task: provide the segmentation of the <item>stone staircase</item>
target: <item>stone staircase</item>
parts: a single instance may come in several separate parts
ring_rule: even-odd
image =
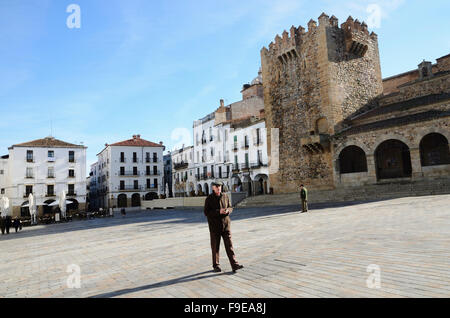
[[[402,180],[385,181],[381,183],[356,187],[339,188],[332,190],[308,190],[309,203],[347,202],[354,201],[368,201],[406,197],[446,194],[450,194],[450,178],[438,178],[418,181]],[[237,207],[277,206],[296,205],[300,205],[299,193],[292,193],[288,194],[264,195],[259,196],[249,197],[238,204]]]

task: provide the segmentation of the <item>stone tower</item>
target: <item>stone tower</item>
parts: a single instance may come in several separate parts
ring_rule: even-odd
[[[349,17],[339,28],[337,17],[329,17],[323,13],[319,18],[319,25],[314,20],[309,20],[307,32],[303,27],[291,27],[290,32],[284,31],[281,37],[277,35],[269,47],[261,50],[265,110],[268,133],[268,150],[271,154],[272,128],[279,128],[279,167],[269,177],[275,193],[284,193],[295,192],[302,183],[316,189],[334,189],[332,156],[333,145],[329,138],[335,133],[345,128],[345,119],[372,106],[376,97],[382,94],[383,89],[379,57],[377,34],[368,32],[367,25]]]

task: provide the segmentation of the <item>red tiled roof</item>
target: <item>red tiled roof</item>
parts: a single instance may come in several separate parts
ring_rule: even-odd
[[[164,145],[145,140],[140,138],[140,135],[136,135],[131,139],[111,144],[109,145],[112,146],[129,146],[148,147],[164,147]]]
[[[70,143],[65,142],[57,139],[53,137],[45,137],[47,138],[39,139],[23,143],[13,145],[9,148],[18,147],[36,147],[55,148],[86,148],[86,147],[82,145],[78,145]]]

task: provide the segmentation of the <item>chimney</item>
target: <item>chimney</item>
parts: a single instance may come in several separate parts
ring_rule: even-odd
[[[220,107],[224,107],[224,100],[222,99],[220,99]]]
[[[161,141],[158,143],[161,145],[163,145],[163,142]]]
[[[133,139],[136,139],[137,136],[135,135],[133,135]]]

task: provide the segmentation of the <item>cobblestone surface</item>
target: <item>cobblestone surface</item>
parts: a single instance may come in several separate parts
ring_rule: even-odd
[[[450,297],[450,195],[414,198],[406,198],[353,205],[317,206],[306,213],[300,214],[297,207],[273,207],[236,209],[232,216],[233,241],[238,259],[246,268],[232,274],[222,243],[221,258],[222,273],[212,273],[208,228],[202,212],[198,210],[163,210],[145,211],[116,217],[26,228],[22,232],[1,236],[0,241],[2,260],[0,264],[0,297],[7,297],[276,297]],[[70,264],[79,265],[81,288],[73,289],[67,287],[68,274],[67,269]],[[369,288],[367,282],[370,275],[375,275],[367,269],[372,264],[380,268],[380,288]]]

